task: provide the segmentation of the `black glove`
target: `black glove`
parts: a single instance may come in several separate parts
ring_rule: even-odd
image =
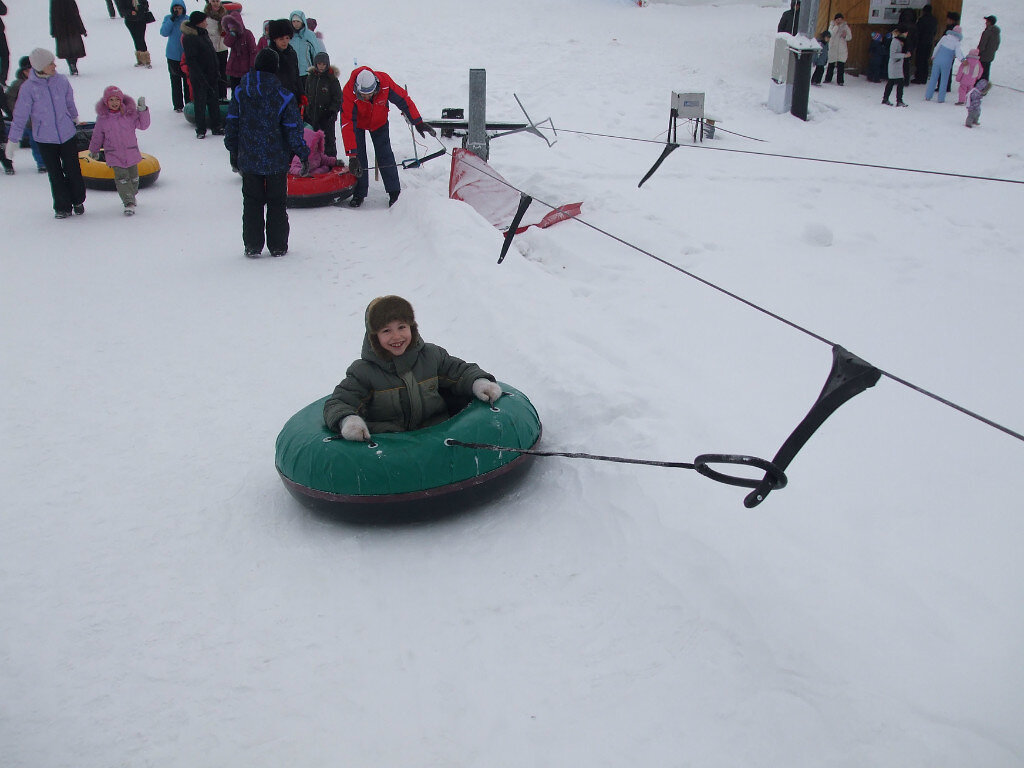
[[[350,156],[348,159],[348,166],[349,172],[357,178],[362,177],[363,170],[357,156]]]
[[[304,177],[309,176],[309,163],[308,159],[303,159],[301,162],[301,170],[300,175]]]
[[[436,137],[436,132],[434,128],[428,124],[424,122],[420,122],[414,126],[419,133],[421,137],[425,137],[428,134],[432,136],[432,137]]]

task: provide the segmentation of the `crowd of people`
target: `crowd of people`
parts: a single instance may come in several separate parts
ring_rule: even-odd
[[[970,128],[978,124],[981,100],[991,87],[991,67],[1000,43],[1000,30],[995,16],[986,16],[977,46],[964,52],[960,14],[953,11],[947,12],[944,31],[939,35],[939,24],[929,3],[918,12],[911,8],[901,9],[896,26],[887,31],[873,30],[869,43],[866,73],[868,82],[885,83],[881,104],[889,106],[907,107],[904,89],[912,84],[926,85],[924,100],[943,102],[952,89],[954,80],[957,84],[956,105],[968,107],[968,115],[965,125]],[[845,70],[853,33],[842,13],[836,13],[828,28],[816,36],[820,49],[812,58],[813,71],[810,84],[817,86],[831,83],[834,75],[837,86],[845,85]],[[778,31],[796,35],[799,21],[800,1],[794,0],[779,20]],[[896,102],[890,100],[895,90]]]
[[[389,206],[396,202],[402,189],[388,130],[389,105],[395,105],[422,136],[437,134],[422,118],[410,95],[386,73],[360,65],[346,79],[331,60],[315,20],[297,9],[286,18],[265,20],[259,40],[246,26],[238,9],[222,0],[208,0],[203,9],[188,13],[185,0],[173,0],[158,29],[165,42],[171,108],[177,113],[193,111],[196,137],[223,136],[232,170],[242,176],[244,251],[253,258],[267,246],[274,257],[287,253],[288,227],[286,205],[287,175],[323,175],[343,163],[357,179],[348,205],[357,209],[369,193],[367,133],[375,151]],[[39,172],[49,175],[55,218],[84,214],[85,189],[78,160],[78,112],[70,79],[57,71],[57,59],[67,61],[68,76],[78,75],[78,62],[85,57],[86,32],[76,0],[50,0],[50,28],[57,53],[39,47],[21,59],[15,77],[0,102],[11,126],[5,143],[0,141],[0,159],[7,174],[15,173],[13,156],[26,136]],[[141,156],[135,132],[149,127],[151,118],[143,96],[136,100],[113,84],[99,98],[89,153],[112,168],[126,216],[136,211]],[[137,67],[153,68],[145,31],[156,20],[147,0],[107,0],[109,17],[123,19],[132,40]],[[6,83],[8,62],[6,31],[0,18],[0,49]],[[8,12],[0,0],[0,17]]]
[[[194,104],[197,138],[204,138],[208,126],[214,134],[223,134],[232,169],[242,175],[244,255],[258,257],[266,245],[274,257],[287,254],[289,229],[286,207],[287,173],[302,175],[325,173],[339,164],[336,125],[340,117],[343,146],[349,169],[358,179],[350,204],[358,208],[368,191],[366,136],[368,131],[391,206],[400,194],[398,173],[388,133],[388,106],[393,103],[423,135],[436,133],[424,122],[410,96],[386,73],[363,66],[353,70],[344,86],[311,22],[298,10],[287,19],[266,21],[259,45],[236,13],[228,13],[219,0],[209,0],[206,9],[187,15],[183,0],[174,0],[160,30],[165,38],[173,111],[182,112],[189,101]],[[444,391],[494,404],[503,394],[493,375],[421,339],[411,304],[399,296],[383,296],[372,301],[366,311],[366,330],[361,357],[354,361],[324,407],[324,424],[348,441],[369,441],[373,433],[417,429],[449,418]],[[85,194],[77,146],[78,113],[70,80],[57,72],[57,57],[67,60],[70,75],[77,74],[76,61],[86,56],[81,38],[87,35],[74,0],[52,0],[51,8],[69,12],[52,26],[59,54],[38,47],[19,61],[18,73],[2,102],[10,110],[11,126],[3,159],[5,170],[14,173],[11,159],[22,136],[28,131],[39,168],[49,174],[56,219],[85,214]],[[141,156],[136,131],[148,129],[152,119],[144,97],[134,99],[114,84],[102,91],[87,152],[111,168],[125,215],[135,215]],[[116,10],[130,30],[136,52],[136,65],[152,68],[145,42],[145,26],[154,21],[144,0],[107,0],[111,19]],[[221,123],[219,105],[228,85],[232,89],[226,119]],[[0,17],[8,11],[0,0]]]

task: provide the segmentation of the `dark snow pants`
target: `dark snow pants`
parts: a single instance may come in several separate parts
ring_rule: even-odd
[[[284,252],[288,250],[289,225],[286,207],[287,189],[287,173],[283,172],[278,174],[265,175],[242,173],[243,210],[242,218],[243,228],[243,243],[246,249],[258,252],[262,250],[265,242],[270,252]],[[266,211],[266,219],[264,222],[264,207]]]
[[[45,164],[49,178],[53,202],[53,208],[55,212],[61,211],[71,213],[73,205],[83,204],[86,198],[86,190],[82,176],[78,155],[77,138],[73,137],[62,144],[55,144],[39,142],[38,147]]]
[[[220,105],[212,86],[208,85],[205,80],[197,81],[190,78],[190,84],[194,106],[195,126],[197,134],[205,134],[208,128],[214,131],[219,131],[223,128],[221,116]]]
[[[385,190],[389,193],[400,191],[400,180],[394,155],[390,142],[388,122],[370,134],[375,153],[375,162],[383,180]],[[366,139],[366,131],[355,127],[357,154],[364,171],[358,179],[353,193],[354,197],[366,198],[368,190],[370,173],[368,169]]]
[[[338,113],[334,112],[325,112],[318,116],[314,125],[314,130],[320,130],[324,132],[325,140],[325,148],[324,153],[332,157],[337,157],[337,148],[336,129],[338,118]]]
[[[185,76],[182,71],[180,61],[171,59],[167,59],[168,69],[171,86],[172,105],[175,110],[181,110],[186,103],[191,103],[192,99],[190,89],[185,82]]]

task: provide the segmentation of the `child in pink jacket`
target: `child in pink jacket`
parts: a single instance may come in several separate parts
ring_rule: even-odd
[[[959,88],[957,105],[965,105],[967,96],[983,72],[983,65],[980,61],[980,54],[979,49],[975,48],[970,50],[968,54],[962,61],[956,75],[956,80],[960,83]]]
[[[308,159],[308,175],[312,176],[325,174],[338,164],[337,158],[325,154],[325,136],[323,131],[319,130],[315,131],[307,127],[304,131],[303,138],[310,151]],[[301,169],[302,161],[296,155],[292,160],[289,173],[296,176],[301,175]]]
[[[97,118],[89,147],[89,154],[93,159],[100,160],[100,150],[104,152],[103,160],[114,172],[115,187],[124,205],[124,216],[135,214],[136,198],[139,187],[138,164],[142,159],[136,136],[136,129],[146,130],[150,125],[151,119],[145,103],[145,97],[140,97],[137,103],[115,86],[108,86],[103,93],[103,97],[96,105]]]

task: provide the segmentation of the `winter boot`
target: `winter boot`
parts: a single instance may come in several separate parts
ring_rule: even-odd
[[[142,52],[143,62],[146,69],[152,69],[151,58],[150,52],[146,51]]]
[[[400,189],[389,193],[389,207],[393,206],[398,199],[400,195]]]
[[[360,196],[353,195],[349,201],[348,205],[353,208],[357,208],[361,206],[363,202],[364,198]]]
[[[135,66],[136,68],[144,66],[143,52],[139,51],[135,51],[136,62]]]

